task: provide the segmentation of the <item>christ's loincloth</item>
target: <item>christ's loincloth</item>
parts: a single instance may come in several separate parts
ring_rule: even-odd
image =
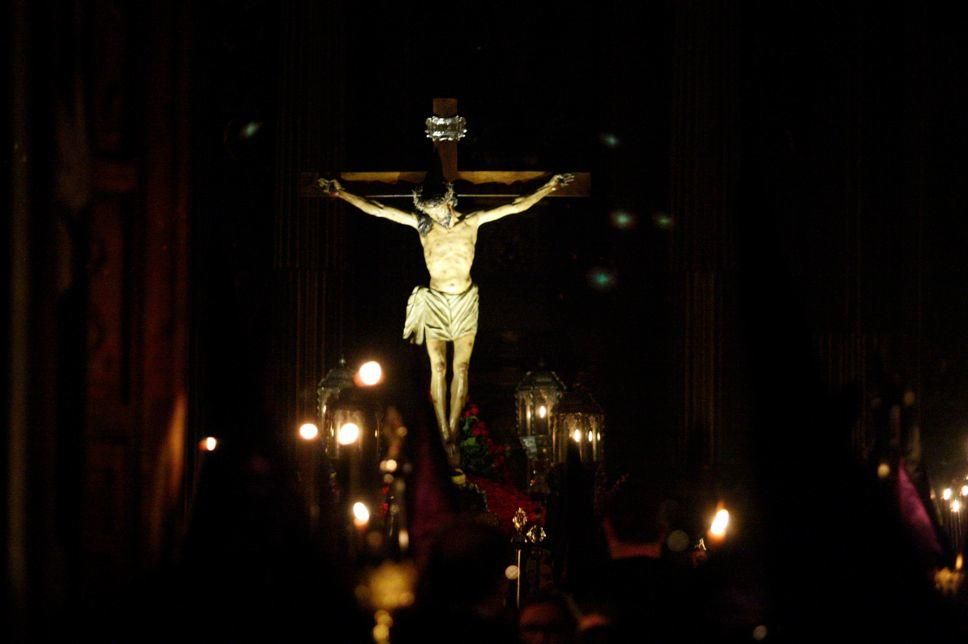
[[[477,285],[473,285],[461,294],[450,294],[419,286],[414,289],[408,300],[403,337],[417,344],[423,344],[425,336],[435,340],[453,341],[462,336],[477,333],[479,298]]]

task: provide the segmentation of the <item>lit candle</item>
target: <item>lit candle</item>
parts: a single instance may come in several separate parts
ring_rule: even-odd
[[[305,423],[299,427],[298,432],[301,438],[306,441],[312,441],[319,436],[319,431],[317,426],[313,423]]]
[[[370,519],[370,512],[366,504],[361,501],[356,501],[352,507],[352,511],[354,524],[358,529],[362,530],[366,528]]]
[[[381,382],[383,375],[382,367],[377,361],[370,361],[363,364],[359,369],[356,376],[361,386],[373,386]]]
[[[730,520],[730,514],[724,507],[720,507],[717,511],[711,523],[709,534],[710,538],[715,541],[722,541],[726,535]]]

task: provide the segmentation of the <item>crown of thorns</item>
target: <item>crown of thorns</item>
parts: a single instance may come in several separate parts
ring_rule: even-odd
[[[416,207],[421,208],[431,208],[451,202],[456,206],[457,200],[452,183],[447,183],[445,191],[439,194],[434,194],[423,197],[424,188],[423,186],[413,189],[413,202]]]

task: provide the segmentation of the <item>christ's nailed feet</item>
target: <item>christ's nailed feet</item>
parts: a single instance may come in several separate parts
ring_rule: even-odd
[[[447,441],[446,446],[447,457],[449,466],[453,468],[459,468],[461,463],[460,452],[458,445],[452,441]]]

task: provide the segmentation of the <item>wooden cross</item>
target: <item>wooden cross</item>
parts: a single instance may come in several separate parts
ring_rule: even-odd
[[[444,178],[455,184],[455,190],[459,197],[485,197],[514,198],[526,193],[523,189],[508,190],[515,184],[551,178],[552,173],[543,171],[458,171],[457,154],[458,141],[435,141],[434,147],[440,158]],[[388,199],[393,198],[413,198],[410,190],[401,190],[402,184],[420,185],[427,172],[417,171],[385,171],[381,172],[341,172],[337,174],[341,180],[353,183],[353,192],[368,197]],[[574,181],[553,191],[548,197],[587,197],[590,193],[590,173],[575,173]],[[319,173],[303,172],[300,178],[300,191],[303,196],[321,196],[325,193],[318,185]],[[452,98],[434,98],[433,103],[434,116],[445,117],[457,117],[457,100]]]

